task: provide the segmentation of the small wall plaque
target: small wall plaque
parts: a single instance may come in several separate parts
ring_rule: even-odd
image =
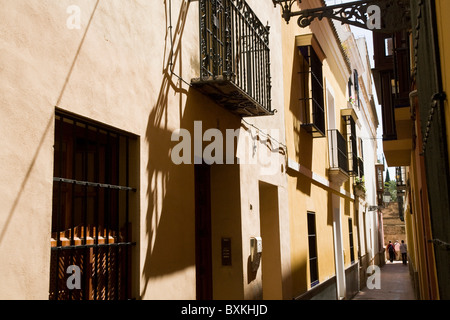
[[[222,265],[225,266],[231,266],[232,262],[231,264],[231,238],[222,238],[221,242],[222,254]]]

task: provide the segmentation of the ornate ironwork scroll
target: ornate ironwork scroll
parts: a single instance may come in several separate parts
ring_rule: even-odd
[[[291,11],[294,0],[273,0],[274,4],[280,4],[283,9],[283,18],[288,22],[292,16],[298,16],[298,25],[303,28],[309,26],[313,20],[327,18],[337,20],[343,23],[375,31],[390,33],[411,28],[411,20],[410,9],[408,0],[375,0],[357,1],[328,6],[312,9],[308,9],[295,12]],[[371,24],[375,19],[381,19],[376,24]]]

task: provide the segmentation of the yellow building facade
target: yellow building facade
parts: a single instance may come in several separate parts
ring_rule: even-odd
[[[357,161],[363,157],[361,128],[364,127],[364,136],[375,135],[378,122],[375,110],[370,102],[371,82],[370,66],[365,65],[367,53],[361,58],[355,43],[349,40],[347,44],[354,46],[353,51],[345,50],[336,28],[343,28],[325,20],[313,22],[308,28],[299,28],[295,21],[283,27],[284,76],[285,88],[285,121],[288,156],[288,173],[293,295],[297,299],[350,299],[365,283],[365,269],[361,264],[363,260],[379,264],[378,214],[368,213],[369,203],[376,208],[375,174],[376,144],[367,147],[368,156],[367,175],[370,192],[361,196],[355,191],[356,182],[363,177],[363,165],[358,166]],[[299,7],[293,5],[292,12],[323,6],[322,1],[303,1]],[[357,67],[362,72],[360,77],[356,71]],[[357,113],[363,118],[359,121]],[[356,85],[359,80],[362,86]]]
[[[444,227],[448,221],[449,184],[448,157],[448,64],[449,58],[447,45],[443,38],[448,38],[448,30],[445,16],[449,9],[446,1],[411,1],[411,29],[396,33],[376,36],[374,41],[376,56],[374,74],[383,110],[384,138],[383,144],[388,166],[401,168],[405,175],[401,179],[405,193],[405,216],[410,269],[415,284],[416,298],[426,300],[447,299],[449,295],[448,258],[449,231]],[[393,77],[389,76],[389,69],[395,67],[399,72]],[[388,86],[392,88],[391,102],[387,99],[389,95],[386,90]],[[394,53],[388,54],[390,40]],[[389,60],[395,56],[395,62]]]

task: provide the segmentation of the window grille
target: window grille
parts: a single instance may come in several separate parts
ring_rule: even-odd
[[[319,283],[318,274],[318,267],[317,250],[316,227],[316,220],[315,213],[311,212],[307,212],[307,216],[308,236],[309,256],[310,276],[311,288]]]
[[[300,46],[299,49],[304,59],[303,60],[302,71],[300,72],[302,79],[302,96],[301,100],[305,114],[305,120],[303,126],[307,131],[312,133],[314,137],[325,137],[325,122],[324,99],[323,74],[322,63],[312,46]]]
[[[92,300],[131,299],[131,249],[133,245],[131,230],[130,192],[136,191],[130,186],[130,144],[134,138],[128,135],[64,113],[57,112],[55,124],[53,203],[51,243],[51,262],[49,300]],[[69,288],[67,281],[72,274],[68,272],[69,265],[79,267],[81,284],[80,288]]]
[[[363,179],[362,178],[364,177],[364,160],[360,157],[358,157],[358,174],[359,178]]]
[[[356,125],[355,121],[352,116],[345,116],[347,135],[348,151],[349,169],[348,173],[352,176],[358,176],[359,173],[358,168],[358,157],[357,142],[356,129]]]
[[[349,218],[348,222],[349,232],[350,253],[350,258],[352,265],[355,261],[354,247],[353,230],[353,223],[352,218]]]
[[[360,109],[360,100],[359,91],[360,93],[359,78],[358,72],[355,68],[354,73],[354,81],[355,97],[355,101],[357,105],[358,109]]]
[[[344,172],[348,172],[348,157],[347,144],[346,140],[338,130],[334,129],[332,130],[328,130],[328,134],[330,155],[330,168],[335,169],[340,169],[344,171]]]

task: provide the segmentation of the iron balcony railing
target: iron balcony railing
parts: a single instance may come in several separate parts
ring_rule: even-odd
[[[404,194],[404,193],[406,189],[407,178],[406,177],[406,168],[404,167],[396,167],[396,178],[397,190],[398,194]]]
[[[358,157],[358,169],[359,175],[358,173],[359,178],[362,178],[364,175],[364,160],[360,157]]]
[[[346,140],[342,135],[337,129],[328,130],[329,147],[330,157],[330,169],[340,169],[344,171],[344,172],[348,172],[349,167],[348,164],[348,157],[347,144]]]
[[[305,113],[305,121],[302,126],[315,137],[324,137],[326,132],[325,127],[324,93],[322,63],[312,46],[300,46],[300,52],[304,58],[303,63],[302,70],[300,74],[304,83],[301,101],[301,104]]]
[[[200,78],[192,80],[194,85],[203,86],[208,83],[219,83],[223,87],[218,86],[210,91],[216,101],[226,104],[228,98],[238,104],[240,108],[248,109],[248,115],[256,115],[271,114],[271,87],[270,64],[269,35],[269,27],[263,24],[244,0],[200,0]],[[236,102],[236,95],[241,98]],[[230,87],[225,90],[224,85]],[[239,89],[233,91],[233,87]],[[223,91],[221,95],[218,91]]]
[[[352,116],[345,116],[344,119],[345,119],[347,135],[347,146],[348,154],[349,168],[348,172],[350,175],[355,177],[359,175],[358,166],[357,142],[356,129],[356,125],[355,121]]]

